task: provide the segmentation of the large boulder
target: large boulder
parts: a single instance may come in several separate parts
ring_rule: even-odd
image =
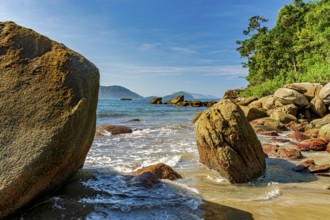
[[[304,95],[308,100],[312,100],[313,98],[317,96],[322,87],[323,86],[319,83],[301,82],[303,83],[295,83],[284,86],[286,88],[292,89]]]
[[[325,116],[327,112],[327,108],[323,100],[317,96],[315,97],[311,100],[311,109],[313,113],[320,117],[321,117]]]
[[[329,103],[330,105],[330,82],[328,83],[324,86],[323,87],[320,91],[319,93],[319,97],[324,101],[324,103],[328,105]]]
[[[305,96],[296,91],[292,89],[284,88],[280,88],[275,91],[274,96],[278,98],[281,102],[281,103],[285,105],[288,104],[294,104],[300,107],[305,107],[309,106],[309,102]]]
[[[202,113],[202,114],[195,123],[195,132],[200,159],[200,162],[212,169],[216,170],[220,173],[232,183],[242,183],[247,182],[256,177],[262,174],[265,169],[265,160],[261,145],[254,131],[240,108],[230,100],[226,99],[221,101]]]
[[[81,55],[56,42],[31,30],[19,26],[12,22],[0,22],[0,29],[0,129],[0,219],[11,214],[38,196],[51,191],[63,185],[78,169],[82,167],[93,140],[95,131],[96,112],[99,84],[99,71],[94,65]]]

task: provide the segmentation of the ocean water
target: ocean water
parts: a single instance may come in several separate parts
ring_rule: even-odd
[[[198,162],[198,154],[192,121],[196,114],[207,108],[177,107],[170,105],[151,105],[146,99],[127,101],[108,99],[101,99],[98,104],[97,115],[97,125],[106,123],[129,126],[134,130],[132,134],[110,135],[95,138],[82,170],[77,175],[75,179],[53,196],[42,199],[38,204],[23,211],[20,215],[21,219],[153,219],[158,220],[169,219],[301,219],[328,219],[330,211],[330,190],[325,189],[330,183],[330,178],[298,173],[291,170],[298,162],[287,161],[278,159],[267,159],[267,169],[264,175],[256,180],[245,184],[229,184],[220,174],[205,167]],[[183,176],[183,180],[171,181],[165,180],[149,189],[129,184],[133,172],[139,168],[161,162],[168,164]],[[304,156],[315,159],[317,163],[330,163],[330,156],[323,153],[306,153]],[[264,143],[269,142],[268,137],[260,136],[260,140]]]

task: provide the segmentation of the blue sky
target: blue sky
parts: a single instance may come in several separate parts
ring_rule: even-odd
[[[246,76],[247,70],[242,68],[239,53],[234,49],[238,46],[234,42],[243,38],[242,30],[247,27],[249,17],[256,15],[261,15],[269,19],[269,27],[274,24],[278,10],[291,0],[259,0],[253,1],[241,0],[98,0],[0,0],[0,21],[11,20],[22,26],[28,27],[57,41],[82,54],[99,68],[101,76],[101,85],[119,85],[124,86],[143,96],[149,96],[154,95],[161,96],[180,91],[214,95],[220,97],[224,94],[225,90],[244,87],[248,84],[242,76]]]

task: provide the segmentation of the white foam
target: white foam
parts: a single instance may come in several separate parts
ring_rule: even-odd
[[[265,192],[262,196],[261,194],[257,199],[254,200],[258,201],[261,201],[270,200],[277,197],[281,195],[281,192],[279,188],[277,187],[275,187],[269,191]]]
[[[207,178],[208,179],[212,181],[212,182],[219,183],[227,183],[228,182],[225,178],[221,177],[216,177],[208,175]]]

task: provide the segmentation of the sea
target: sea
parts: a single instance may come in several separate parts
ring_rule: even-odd
[[[238,219],[300,219],[330,219],[330,190],[326,190],[330,185],[330,177],[320,177],[310,174],[304,174],[295,172],[290,169],[302,161],[290,161],[270,158],[266,158],[267,168],[264,175],[253,181],[243,184],[231,184],[218,173],[199,163],[199,158],[192,121],[197,113],[206,110],[206,107],[177,107],[170,105],[149,105],[149,99],[130,100],[106,99],[99,99],[97,113],[97,125],[105,124],[124,125],[133,129],[132,133],[116,135],[109,134],[95,138],[87,157],[84,166],[67,185],[50,196],[39,199],[34,205],[23,210],[16,219],[91,219],[140,220]],[[184,177],[174,181],[164,180],[150,188],[146,188],[129,184],[133,172],[143,167],[159,163],[166,163]],[[304,153],[305,158],[312,158],[318,163],[330,163],[330,154],[315,152]],[[271,143],[268,136],[259,136],[261,143]]]

